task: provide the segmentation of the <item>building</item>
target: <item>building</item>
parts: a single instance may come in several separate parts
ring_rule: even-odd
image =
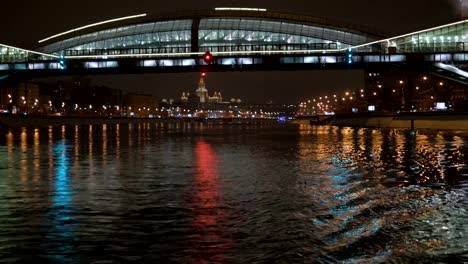
[[[123,115],[128,116],[143,117],[147,117],[154,116],[159,110],[159,99],[153,95],[141,94],[126,94],[123,99]]]
[[[206,78],[205,74],[202,74],[199,79],[198,86],[194,93],[187,92],[183,92],[180,98],[180,108],[188,110],[193,113],[199,111],[229,111],[234,107],[232,106],[241,103],[241,99],[233,99],[230,101],[223,101],[223,98],[221,92],[214,91],[211,97],[206,85]],[[214,115],[217,117],[219,115]]]
[[[196,91],[196,93],[199,98],[199,102],[201,103],[205,103],[209,101],[209,99],[208,90],[206,89],[205,82],[203,77],[201,77],[199,82],[198,87]]]
[[[18,113],[38,113],[42,111],[41,108],[44,102],[40,102],[41,97],[40,94],[40,87],[38,83],[26,82],[21,82],[19,83],[6,85],[6,87],[0,90],[0,108],[3,112]]]
[[[198,98],[190,97],[190,93],[188,92],[183,92],[181,98],[180,97],[181,102],[188,102],[190,98],[191,100],[189,101],[194,101],[200,103],[221,103],[223,98],[222,97],[221,92],[215,92],[214,91],[213,96],[209,96],[209,93],[206,87],[206,84],[205,77],[202,75],[199,80],[198,87],[195,91],[195,93]]]
[[[245,104],[241,107],[249,112],[251,116],[256,117],[262,117],[266,116],[271,117],[278,117],[283,116],[288,117],[292,117],[296,116],[297,112],[297,105],[291,104],[279,104],[268,103],[264,104]]]

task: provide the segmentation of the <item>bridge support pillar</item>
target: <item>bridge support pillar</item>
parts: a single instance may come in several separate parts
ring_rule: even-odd
[[[191,36],[191,52],[199,52],[199,41],[198,43],[199,37],[199,30],[200,18],[197,18],[192,21]]]
[[[415,87],[416,86],[414,81],[417,77],[417,75],[412,71],[411,70],[408,74],[407,78],[407,82],[403,89],[403,99],[402,97],[403,105],[403,109],[406,111],[411,111],[413,108],[413,95]]]

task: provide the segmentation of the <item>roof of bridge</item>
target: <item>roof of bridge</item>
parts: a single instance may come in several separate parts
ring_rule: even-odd
[[[58,34],[40,41],[41,46],[45,46],[75,37],[104,30],[125,26],[141,24],[162,21],[167,21],[191,19],[218,18],[244,18],[261,20],[265,20],[323,27],[327,28],[356,34],[377,40],[389,37],[384,33],[374,28],[345,22],[333,19],[297,14],[262,10],[264,11],[241,10],[216,10],[211,10],[182,11],[157,15],[144,15],[128,17],[133,19],[116,19],[107,21],[104,23],[96,23],[89,26],[82,27]]]

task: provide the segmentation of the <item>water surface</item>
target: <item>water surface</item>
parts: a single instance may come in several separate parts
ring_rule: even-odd
[[[261,122],[252,124],[158,124],[71,126],[15,129],[0,132],[0,261],[8,262],[23,261],[62,263],[156,262],[191,263],[240,263],[431,262],[468,261],[468,133],[456,131],[419,131],[415,134],[402,130],[384,130],[302,126]]]

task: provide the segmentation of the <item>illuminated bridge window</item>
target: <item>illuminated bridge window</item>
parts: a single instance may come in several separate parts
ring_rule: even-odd
[[[21,62],[27,61],[30,60],[52,60],[57,58],[50,56],[46,54],[39,53],[32,51],[22,49],[0,44],[0,62],[4,63]]]
[[[450,51],[460,51],[468,49],[465,45],[468,40],[468,23],[458,23],[456,24],[447,26],[427,31],[423,31],[393,40],[394,44],[399,52],[427,52]]]
[[[390,51],[394,53],[423,52],[449,52],[468,51],[468,21],[465,20],[423,30],[373,42],[353,48],[354,52],[364,52],[374,50]]]
[[[293,46],[295,44],[323,44],[321,45],[308,45],[312,49],[335,49],[346,48],[352,45],[362,44],[372,40],[365,36],[323,27],[314,26],[275,21],[234,18],[217,18],[215,19],[202,19],[200,23],[200,31],[199,38],[200,46],[230,46],[242,44],[246,45],[257,44],[281,44]],[[309,47],[307,45],[299,47]]]
[[[191,37],[190,31],[173,31],[169,32],[157,32],[145,34],[126,36],[89,43],[71,48],[71,49],[76,50],[83,50],[106,49],[119,49],[142,48],[149,48],[172,47],[190,47],[190,43]]]
[[[192,20],[174,20],[141,24],[126,26],[104,30],[75,37],[54,43],[49,45],[44,48],[44,52],[48,52],[52,53],[64,50],[105,49],[130,48],[138,46],[142,48],[166,46],[185,46],[190,45]]]
[[[326,40],[294,35],[285,34],[274,32],[251,31],[239,30],[201,30],[199,34],[199,47],[210,47],[210,51],[255,50],[272,50],[311,49],[315,49],[319,50],[324,49],[337,49],[350,47],[350,46]]]
[[[67,56],[83,56],[155,54],[198,52],[206,49],[214,52],[247,51],[318,50],[340,50],[374,41],[384,39],[379,34],[360,27],[311,17],[269,12],[252,12],[246,13],[239,10],[239,15],[224,15],[214,11],[185,13],[163,18],[168,20],[149,22],[147,17],[142,21],[133,24],[109,23],[95,28],[95,33],[88,28],[45,41],[41,50],[43,52]]]

